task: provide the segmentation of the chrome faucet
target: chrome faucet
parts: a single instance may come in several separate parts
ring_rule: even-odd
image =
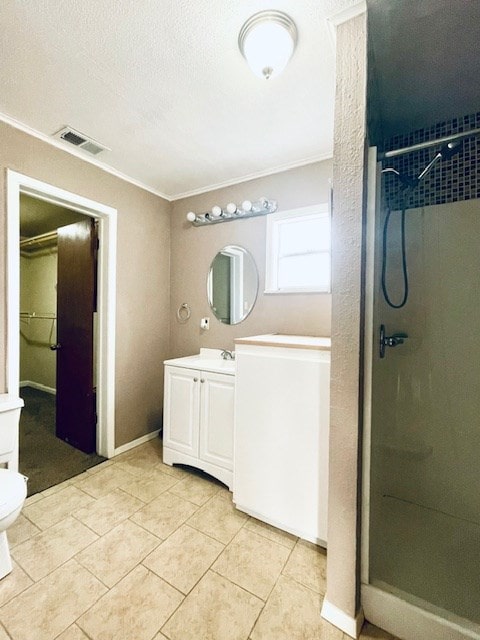
[[[234,352],[224,349],[221,353],[221,358],[224,360],[233,360],[235,359],[235,355]]]

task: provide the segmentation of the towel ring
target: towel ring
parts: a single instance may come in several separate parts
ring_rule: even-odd
[[[191,315],[191,310],[188,304],[189,303],[182,303],[178,309],[176,314],[179,322],[183,323],[188,321]]]

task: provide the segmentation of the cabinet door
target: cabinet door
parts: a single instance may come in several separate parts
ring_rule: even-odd
[[[168,447],[192,456],[198,457],[199,398],[200,394],[200,372],[183,368],[166,366],[165,371],[164,433],[164,446]]]
[[[200,458],[205,461],[229,470],[233,470],[233,438],[235,377],[228,375],[202,372],[201,383],[200,432]]]

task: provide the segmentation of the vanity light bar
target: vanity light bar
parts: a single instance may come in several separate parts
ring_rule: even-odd
[[[243,201],[239,208],[234,202],[228,203],[224,209],[217,205],[212,207],[211,211],[203,214],[197,214],[191,211],[186,214],[187,221],[191,222],[193,226],[200,226],[230,221],[238,219],[260,216],[275,212],[277,209],[277,202],[263,197],[254,202],[247,200]]]

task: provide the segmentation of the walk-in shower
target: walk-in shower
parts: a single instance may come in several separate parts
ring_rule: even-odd
[[[451,140],[441,148],[428,163],[424,169],[416,176],[409,176],[401,173],[393,167],[386,167],[381,170],[381,174],[391,173],[397,177],[401,189],[400,197],[402,204],[400,215],[401,215],[401,256],[403,287],[403,292],[401,299],[398,303],[394,303],[389,294],[387,283],[387,259],[388,233],[390,218],[394,210],[387,205],[387,211],[383,225],[382,240],[382,259],[381,282],[383,295],[385,300],[390,307],[398,309],[403,307],[406,303],[408,299],[409,289],[408,272],[405,241],[406,233],[405,229],[407,200],[410,190],[416,189],[420,183],[430,172],[439,160],[449,160],[454,154],[459,152],[464,138]]]
[[[398,138],[380,155],[381,163],[371,158],[369,172],[376,175],[377,184],[370,178],[370,202],[367,226],[367,285],[365,427],[362,601],[367,618],[406,640],[449,640],[480,639],[480,321],[480,113],[442,123],[444,135],[438,135],[436,126]]]

